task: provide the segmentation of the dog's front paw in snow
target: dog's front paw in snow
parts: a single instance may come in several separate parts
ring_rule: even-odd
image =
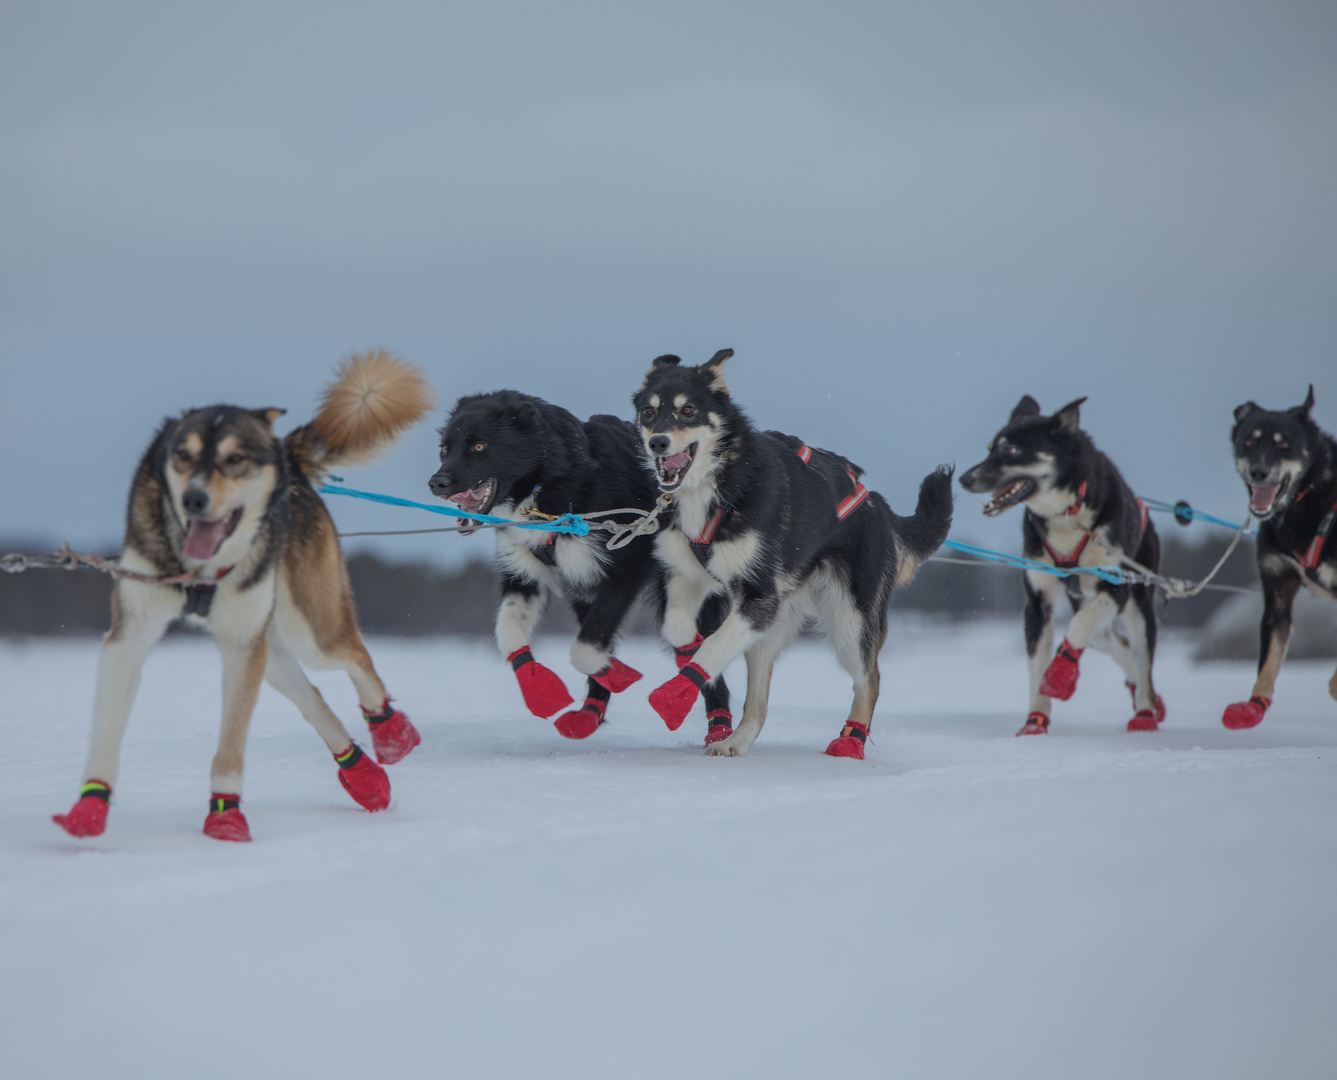
[[[747,755],[748,747],[744,744],[735,735],[723,740],[712,743],[705,748],[706,754],[710,756],[726,756],[739,757]]]

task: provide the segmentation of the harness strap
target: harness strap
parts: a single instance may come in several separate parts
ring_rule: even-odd
[[[233,565],[217,570],[214,582],[193,584],[184,587],[185,599],[181,616],[195,615],[205,619],[209,615],[218,582],[233,570]]]
[[[725,515],[725,509],[721,508],[707,521],[698,537],[689,539],[693,553],[701,565],[705,567],[709,559],[711,545],[718,527]]]
[[[1080,512],[1088,486],[1086,481],[1082,481],[1077,490],[1075,502],[1060,516],[1071,516]]]
[[[1318,529],[1309,546],[1303,555],[1298,556],[1305,570],[1309,572],[1311,576],[1315,575],[1321,560],[1322,553],[1337,521],[1337,503],[1335,503],[1320,522]]]
[[[860,480],[847,468],[846,473],[853,486],[853,492],[836,505],[836,515],[838,520],[842,521],[860,505],[866,500],[870,492]],[[805,443],[801,443],[796,450],[797,457],[805,464],[810,464],[814,449]]]
[[[1091,538],[1091,533],[1084,533],[1081,539],[1071,553],[1065,556],[1060,556],[1053,548],[1046,537],[1042,537],[1042,543],[1053,560],[1056,567],[1063,569],[1071,569],[1077,566],[1081,555]]]

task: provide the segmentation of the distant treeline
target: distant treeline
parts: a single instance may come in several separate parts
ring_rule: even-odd
[[[452,571],[425,563],[389,561],[371,554],[355,554],[347,560],[363,631],[375,634],[428,635],[490,635],[499,591],[491,564],[479,560]],[[104,633],[109,623],[110,578],[92,571],[31,570],[21,574],[0,574],[0,636]],[[893,608],[923,612],[954,620],[1016,615],[1025,603],[1020,572],[994,567],[930,561],[909,587],[894,594]],[[1212,533],[1199,545],[1191,545],[1163,529],[1163,573],[1195,580],[1207,572],[1226,547],[1228,536]],[[1167,626],[1200,627],[1229,594],[1210,590],[1195,598],[1158,605],[1162,622]],[[1251,542],[1245,541],[1216,579],[1219,583],[1254,587],[1258,583]],[[572,633],[574,625],[565,603],[555,602],[543,620],[544,631]],[[653,633],[653,619],[642,606],[635,611],[625,630],[629,633]],[[0,551],[47,552],[57,545],[0,541]]]

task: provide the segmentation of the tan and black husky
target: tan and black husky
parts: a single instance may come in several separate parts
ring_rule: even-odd
[[[280,440],[271,425],[285,410],[218,406],[193,410],[165,421],[138,466],[131,488],[121,568],[134,574],[117,582],[112,597],[112,624],[101,649],[94,706],[91,745],[80,798],[71,811],[53,819],[75,837],[101,834],[118,769],[121,742],[145,658],[173,620],[182,617],[213,632],[223,657],[222,718],[218,749],[212,763],[210,808],[203,831],[218,840],[250,840],[248,824],[239,808],[247,730],[262,678],[294,702],[336,757],[340,783],[359,804],[372,812],[388,806],[391,791],[385,771],[360,750],[300,667],[343,668],[354,683],[380,762],[397,762],[420,741],[407,717],[393,709],[359,634],[351,591],[335,528],[316,490],[329,470],[368,459],[431,408],[431,392],[417,370],[385,351],[354,355],[342,365],[315,419]]]

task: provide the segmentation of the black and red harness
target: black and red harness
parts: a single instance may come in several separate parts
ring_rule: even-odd
[[[1303,552],[1295,552],[1294,556],[1300,563],[1306,574],[1314,583],[1326,588],[1319,580],[1317,572],[1322,560],[1323,552],[1337,522],[1337,502],[1335,502],[1321,520],[1309,545]],[[1296,496],[1294,502],[1299,503],[1312,489],[1307,488]]]
[[[218,582],[233,570],[234,566],[228,566],[216,571],[214,582],[192,584],[188,586],[178,586],[184,589],[185,600],[181,616],[195,615],[205,619],[209,615]]]
[[[719,526],[731,508],[721,506],[707,521],[699,534],[689,540],[693,553],[703,568],[707,565],[713,540]],[[852,485],[852,492],[836,504],[835,510],[838,521],[843,521],[868,498],[870,491],[849,468],[844,470]],[[800,442],[795,452],[799,459],[806,465],[811,464],[814,452],[825,453]]]
[[[1070,570],[1078,567],[1080,558],[1092,535],[1088,530],[1083,535],[1072,551],[1065,555],[1061,555],[1054,550],[1045,534],[1041,533],[1041,542],[1058,569]],[[1073,516],[1081,511],[1088,486],[1084,480],[1077,489],[1076,498],[1072,505],[1059,516]],[[1138,538],[1134,546],[1134,553],[1139,548],[1146,529],[1150,508],[1140,499],[1136,499],[1140,512],[1140,522]]]

